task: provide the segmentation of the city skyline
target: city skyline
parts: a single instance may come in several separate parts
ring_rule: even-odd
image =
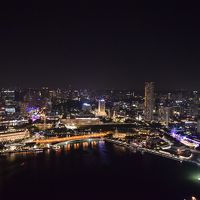
[[[0,12],[0,71],[1,75],[0,82],[0,199],[4,200],[15,199],[53,200],[68,199],[107,200],[116,199],[191,200],[200,200],[200,66],[200,30],[199,26],[200,18],[199,5],[191,2],[147,1],[92,1],[88,0],[64,1],[39,1],[31,0],[14,1],[1,1]]]
[[[3,163],[0,174],[1,179],[0,190],[7,199],[12,196],[16,198],[21,195],[21,187],[25,198],[31,193],[32,187],[37,193],[37,197],[42,195],[51,198],[47,192],[52,185],[57,198],[58,192],[64,198],[71,191],[83,188],[87,191],[91,178],[94,183],[95,189],[97,184],[104,185],[108,176],[112,186],[123,182],[123,198],[125,193],[129,196],[139,197],[141,199],[175,199],[184,198],[188,200],[199,199],[199,186],[200,176],[199,172],[200,162],[200,123],[199,119],[200,107],[200,93],[196,91],[187,92],[183,91],[157,93],[157,84],[153,82],[145,82],[142,95],[135,91],[126,90],[122,91],[108,90],[99,91],[91,90],[79,90],[71,88],[59,89],[39,88],[11,90],[0,88],[0,162]],[[141,192],[137,192],[138,183],[144,187],[144,183],[148,183],[144,188],[153,194],[145,193],[141,198]],[[81,180],[82,175],[87,175],[83,185],[71,184],[73,180]],[[163,196],[163,192],[174,182],[173,189],[167,196]],[[100,192],[91,189],[93,193],[92,198]],[[133,181],[131,185],[127,180],[135,180],[138,175],[138,181]],[[131,186],[131,190],[127,194],[127,186]],[[184,177],[185,181],[181,179],[177,183],[178,177]],[[100,184],[99,178],[105,176]],[[147,175],[147,169],[153,169]],[[183,189],[186,183],[188,190]],[[14,192],[10,195],[10,187]],[[155,185],[154,180],[160,180]],[[73,178],[68,182],[69,176]],[[154,184],[149,187],[149,182]],[[154,190],[155,186],[160,190]],[[17,184],[12,185],[16,180]],[[174,165],[169,166],[169,162]],[[66,189],[61,190],[61,186]],[[100,194],[108,195],[104,192]],[[71,196],[74,197],[74,191]],[[115,179],[117,176],[118,183]],[[38,187],[35,189],[36,183]]]

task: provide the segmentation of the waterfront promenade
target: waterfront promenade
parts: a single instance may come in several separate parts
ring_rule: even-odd
[[[143,153],[145,152],[148,153],[152,154],[166,158],[178,161],[182,163],[183,161],[185,162],[189,162],[197,165],[200,166],[200,162],[198,162],[194,160],[192,160],[192,156],[188,157],[189,158],[177,156],[169,153],[167,152],[161,151],[157,151],[141,147],[137,145],[131,144],[126,143],[128,142],[124,142],[116,140],[105,138],[105,141],[113,143],[118,145],[123,146],[131,150],[132,151],[139,151]]]

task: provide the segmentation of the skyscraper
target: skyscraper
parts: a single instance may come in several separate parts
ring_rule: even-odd
[[[160,107],[158,111],[159,115],[159,121],[163,123],[168,127],[170,119],[170,107],[166,106],[166,107],[161,106],[163,107]]]
[[[100,99],[98,102],[98,105],[97,116],[106,116],[107,115],[105,111],[105,100],[104,99]]]
[[[200,118],[198,116],[197,123],[197,133],[200,134]]]
[[[152,121],[153,119],[154,101],[155,103],[154,92],[154,82],[146,82],[145,85],[145,101],[144,110],[145,120],[148,121]]]

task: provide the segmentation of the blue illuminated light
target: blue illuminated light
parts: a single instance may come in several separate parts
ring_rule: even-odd
[[[169,134],[174,138],[179,141],[181,142],[185,141],[195,144],[196,146],[200,146],[200,142],[199,142],[195,140],[193,140],[184,135],[183,137],[182,135],[178,133],[180,131],[175,128],[173,128],[170,132]]]
[[[91,105],[87,103],[83,103],[84,106],[89,106]]]

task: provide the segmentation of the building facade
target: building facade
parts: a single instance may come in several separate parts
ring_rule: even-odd
[[[145,95],[144,110],[144,117],[146,121],[152,121],[153,119],[153,113],[155,105],[155,100],[154,89],[155,85],[154,82],[146,82],[145,85]]]
[[[105,100],[104,99],[100,99],[98,102],[98,105],[97,116],[106,116],[107,115],[105,109]]]

